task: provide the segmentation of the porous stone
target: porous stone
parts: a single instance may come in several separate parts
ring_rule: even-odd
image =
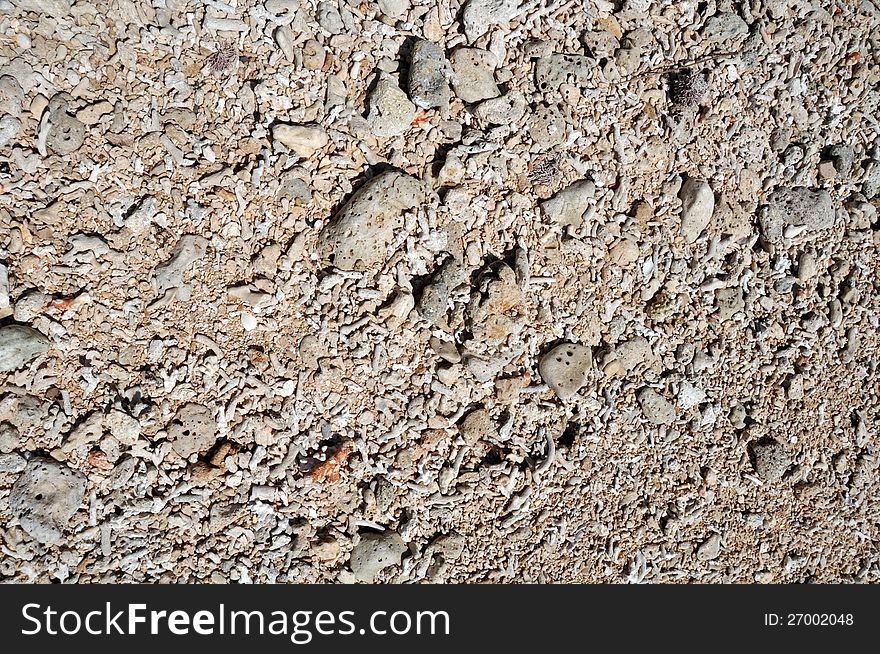
[[[398,533],[389,530],[381,533],[365,533],[360,535],[360,540],[352,550],[349,563],[351,569],[357,581],[365,583],[374,583],[377,575],[383,570],[391,566],[399,565],[403,554],[407,550],[406,545]]]
[[[606,30],[596,30],[587,32],[583,35],[582,40],[589,54],[596,59],[611,57],[620,46],[619,40],[610,32]]]
[[[28,463],[24,471],[12,487],[9,497],[9,506],[13,514],[19,521],[23,530],[40,543],[51,545],[59,544],[70,520],[83,503],[86,481],[83,475],[52,459],[44,457],[34,457]]]
[[[547,149],[560,145],[564,142],[566,135],[566,121],[559,108],[554,103],[553,105],[542,103],[534,111],[529,122],[528,133],[534,142],[541,147]]]
[[[383,173],[366,182],[339,211],[319,235],[317,246],[320,256],[331,265],[343,270],[368,270],[384,262],[387,255],[387,247],[403,226],[403,214],[423,203],[427,196],[426,188],[418,179],[396,171]]]
[[[574,396],[585,384],[592,365],[592,349],[584,345],[573,343],[563,343],[553,348],[542,357],[539,364],[539,372],[543,380],[556,394],[561,400],[567,400]]]
[[[0,372],[8,372],[20,368],[36,357],[47,352],[49,347],[49,340],[39,332],[29,327],[15,324],[0,327]]]
[[[494,72],[497,65],[497,60],[494,54],[486,50],[474,48],[459,48],[451,55],[451,63],[454,75],[453,88],[456,95],[465,103],[474,103],[499,96],[500,91],[496,82]]]
[[[462,13],[462,18],[465,34],[470,42],[472,42],[490,30],[494,26],[506,23],[512,19],[518,12],[520,0],[468,0]]]
[[[784,445],[773,439],[768,439],[751,445],[751,456],[754,469],[759,477],[767,481],[775,481],[781,479],[791,465],[791,457]]]
[[[381,137],[389,137],[401,135],[411,126],[416,114],[416,107],[399,87],[390,75],[382,73],[369,97],[367,119],[374,135]]]
[[[50,120],[48,136],[46,142],[49,149],[56,154],[64,156],[78,150],[83,144],[85,136],[85,125],[74,117],[61,113]]]
[[[556,91],[565,83],[571,83],[582,86],[589,82],[593,70],[596,66],[596,61],[590,57],[582,55],[562,54],[553,54],[538,58],[535,65],[535,78],[538,89],[544,93]]]
[[[676,419],[675,407],[672,403],[653,389],[647,387],[640,390],[637,394],[637,399],[645,417],[649,422],[655,425],[666,425],[672,423]]]
[[[832,227],[835,219],[835,213],[831,197],[827,191],[802,187],[776,189],[769,197],[760,221],[762,233],[771,241],[777,241],[781,239],[787,227],[796,227],[808,232],[814,232]]]
[[[497,435],[497,427],[486,409],[478,409],[468,414],[464,419],[460,427],[460,431],[465,441],[469,446],[473,446],[482,441],[493,441]]]
[[[195,403],[187,403],[180,408],[172,422],[167,427],[168,439],[171,443],[173,449],[181,458],[187,458],[193,454],[206,452],[217,441],[217,424],[212,412],[207,406]]]

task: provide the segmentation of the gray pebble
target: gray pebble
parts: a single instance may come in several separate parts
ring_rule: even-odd
[[[846,177],[851,173],[854,161],[854,152],[852,147],[843,144],[839,144],[831,147],[828,151],[827,157],[833,164],[835,170],[840,177]]]
[[[10,453],[19,447],[20,443],[20,434],[15,425],[7,421],[0,422],[0,452],[5,453]]]
[[[509,361],[503,357],[494,356],[492,357],[482,357],[471,354],[467,354],[462,357],[464,364],[476,381],[481,382],[486,382],[498,376]]]
[[[460,353],[454,342],[442,340],[434,336],[432,336],[430,340],[430,344],[432,348],[441,358],[450,363],[455,364],[460,362],[462,358]]]
[[[70,519],[80,507],[84,496],[86,479],[83,475],[52,459],[41,457],[35,457],[28,462],[24,471],[13,486],[9,496],[9,505],[13,514],[19,521],[23,530],[40,543],[51,545],[59,543]]]
[[[775,481],[781,479],[792,463],[790,456],[783,444],[773,440],[760,442],[752,445],[751,452],[753,459],[753,467],[758,476],[767,481]]]
[[[333,266],[343,270],[367,270],[384,262],[387,255],[386,249],[403,226],[403,214],[424,202],[426,198],[426,189],[418,179],[399,172],[385,172],[367,181],[339,211],[333,219],[320,233],[317,244],[319,254]]]
[[[457,96],[465,103],[473,103],[499,96],[500,92],[495,80],[494,72],[497,65],[497,61],[495,55],[488,51],[475,48],[459,48],[452,53],[451,62],[454,75],[453,88]]]
[[[440,108],[445,110],[448,105],[450,92],[448,80],[451,71],[449,63],[440,47],[431,41],[420,39],[413,46],[408,82],[409,97],[415,105],[424,109]]]
[[[393,531],[387,531],[380,533],[367,533],[361,534],[359,543],[352,550],[349,564],[356,580],[365,583],[374,583],[379,572],[393,565],[399,565],[403,554],[407,548],[401,536]]]
[[[49,340],[39,332],[29,327],[20,325],[8,325],[0,328],[0,372],[10,372],[23,366],[38,355],[46,353],[49,347]]]
[[[649,341],[642,336],[638,336],[618,344],[605,358],[605,364],[604,366],[607,372],[611,364],[618,364],[620,373],[628,373],[633,371],[643,363],[654,357]]]
[[[880,192],[880,160],[871,160],[866,167],[864,178],[862,184],[862,192],[868,200],[876,198]]]

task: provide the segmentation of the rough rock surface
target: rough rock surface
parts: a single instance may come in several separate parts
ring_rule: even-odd
[[[448,107],[450,92],[448,79],[451,73],[450,63],[446,59],[443,51],[437,44],[424,39],[420,39],[413,45],[408,81],[409,96],[414,104],[424,109],[440,108],[444,110]]]
[[[803,187],[777,189],[769,196],[766,212],[762,218],[762,230],[767,237],[773,240],[779,239],[792,228],[796,228],[794,234],[802,231],[813,232],[830,228],[834,224],[835,211],[828,191]]]
[[[373,134],[379,137],[390,137],[402,135],[410,126],[416,114],[416,108],[406,95],[389,75],[383,74],[377,81],[374,89],[370,95],[368,105],[368,120]]]
[[[44,544],[51,545],[60,543],[70,520],[82,504],[86,485],[85,477],[79,473],[56,461],[42,457],[34,457],[28,463],[24,471],[12,487],[9,497],[9,506],[24,531],[37,541]]]
[[[48,351],[49,343],[45,336],[32,328],[20,325],[7,325],[0,328],[0,372],[6,372],[14,370],[23,366],[37,356]]]
[[[751,452],[755,472],[762,479],[769,481],[776,481],[782,478],[792,463],[790,455],[783,444],[773,439],[756,443],[752,447]]]
[[[204,405],[189,402],[180,409],[167,429],[169,440],[175,452],[182,458],[186,458],[193,454],[206,452],[217,441],[217,423],[210,408]]]
[[[375,581],[378,574],[386,568],[400,564],[401,557],[406,550],[406,545],[400,535],[392,531],[388,531],[377,534],[371,533],[361,534],[359,543],[352,550],[349,564],[356,580],[362,582],[371,583]]]
[[[492,52],[476,48],[459,48],[452,53],[451,64],[454,76],[453,81],[453,88],[457,96],[465,103],[474,103],[501,95],[496,82],[494,72],[497,65],[497,59]]]
[[[708,226],[712,218],[715,205],[715,200],[713,191],[705,181],[689,178],[683,184],[680,193],[682,203],[681,234],[687,243],[693,243]]]
[[[585,384],[592,365],[592,352],[589,347],[574,343],[564,343],[555,347],[541,357],[539,368],[542,379],[556,394],[561,400],[567,400],[573,397]]]
[[[637,393],[637,397],[639,404],[646,419],[653,424],[658,425],[664,425],[672,423],[676,417],[675,407],[672,403],[652,388],[643,388]]]
[[[323,258],[335,267],[345,270],[367,270],[384,262],[388,255],[387,248],[404,226],[404,213],[417,207],[427,198],[423,184],[415,178],[398,172],[387,172],[379,175],[366,182],[339,211],[321,233],[318,242],[318,250]]]

